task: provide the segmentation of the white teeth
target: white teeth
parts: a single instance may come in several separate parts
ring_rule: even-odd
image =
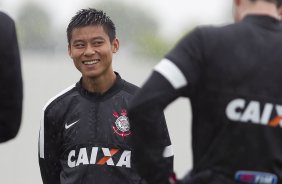
[[[84,64],[89,65],[95,64],[99,62],[99,60],[94,60],[90,61],[87,61],[83,62]]]

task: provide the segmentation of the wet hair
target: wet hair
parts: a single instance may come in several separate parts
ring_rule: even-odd
[[[82,9],[78,11],[74,17],[73,16],[67,28],[67,36],[68,44],[70,44],[71,39],[72,35],[71,35],[73,30],[76,28],[77,28],[94,25],[95,26],[102,26],[105,31],[108,35],[111,42],[116,38],[116,29],[114,24],[110,18],[110,17],[106,15],[103,11],[94,9],[92,8],[88,8],[90,9]]]

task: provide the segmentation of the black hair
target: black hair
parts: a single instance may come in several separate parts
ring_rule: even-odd
[[[95,25],[102,26],[108,35],[111,42],[116,38],[116,29],[114,24],[110,18],[110,17],[106,15],[103,11],[94,9],[93,8],[90,8],[86,9],[82,9],[78,11],[74,17],[73,16],[67,28],[67,36],[68,44],[70,44],[71,38],[71,36],[73,29],[77,28],[91,25]]]

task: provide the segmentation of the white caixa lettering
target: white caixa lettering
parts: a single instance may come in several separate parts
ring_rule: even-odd
[[[92,147],[90,157],[89,156],[87,152],[87,148],[80,148],[77,154],[75,150],[71,150],[69,153],[67,162],[69,167],[72,168],[82,165],[94,164],[99,165],[104,165],[122,167],[131,168],[131,151],[125,150],[114,149],[106,148]],[[115,157],[115,161],[113,158],[114,155],[120,155],[119,158]],[[103,156],[98,158],[99,153]],[[122,152],[121,155],[117,153]]]
[[[263,105],[258,101],[251,101],[248,103],[243,99],[235,99],[228,103],[228,104],[226,108],[226,115],[229,119],[233,121],[244,122],[250,122],[256,124],[266,125],[275,127],[278,126],[282,127],[282,106],[280,105],[275,105],[270,103],[266,103]],[[273,114],[277,116],[273,117]]]

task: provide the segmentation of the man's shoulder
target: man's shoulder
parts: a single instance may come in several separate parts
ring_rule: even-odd
[[[249,27],[244,24],[240,23],[227,23],[229,24],[213,25],[205,25],[196,27],[191,34],[187,34],[190,35],[186,37],[186,40],[190,40],[193,39],[203,44],[204,48],[210,48],[219,47],[223,45],[229,44],[228,42],[232,41],[236,42],[238,40],[238,36],[239,38],[243,37],[239,35],[245,35]]]
[[[6,32],[4,33],[9,33],[11,32],[11,28],[14,28],[15,27],[15,23],[13,19],[8,15],[7,14],[0,11],[0,23],[1,21],[0,28],[0,32],[2,33]]]
[[[72,85],[66,88],[53,97],[49,99],[45,105],[44,104],[43,110],[49,109],[55,106],[60,102],[64,100],[68,99],[69,96],[73,96],[71,95],[76,91],[74,90],[76,86],[75,84]]]
[[[131,94],[137,93],[135,92],[140,88],[138,86],[123,79],[124,83],[124,85],[123,90]]]
[[[6,14],[2,12],[0,12],[0,37],[1,43],[0,41],[1,50],[5,48],[7,48],[7,44],[10,45],[11,39],[12,38],[15,36],[15,23],[13,19],[9,16]]]
[[[223,33],[233,32],[234,31],[240,27],[242,27],[241,24],[235,23],[225,23],[227,24],[211,25],[205,25],[199,26],[195,28],[195,32],[200,32],[202,34],[219,34],[219,35]]]
[[[9,22],[13,22],[13,20],[10,16],[5,13],[1,11],[0,12],[0,20],[2,21]]]

